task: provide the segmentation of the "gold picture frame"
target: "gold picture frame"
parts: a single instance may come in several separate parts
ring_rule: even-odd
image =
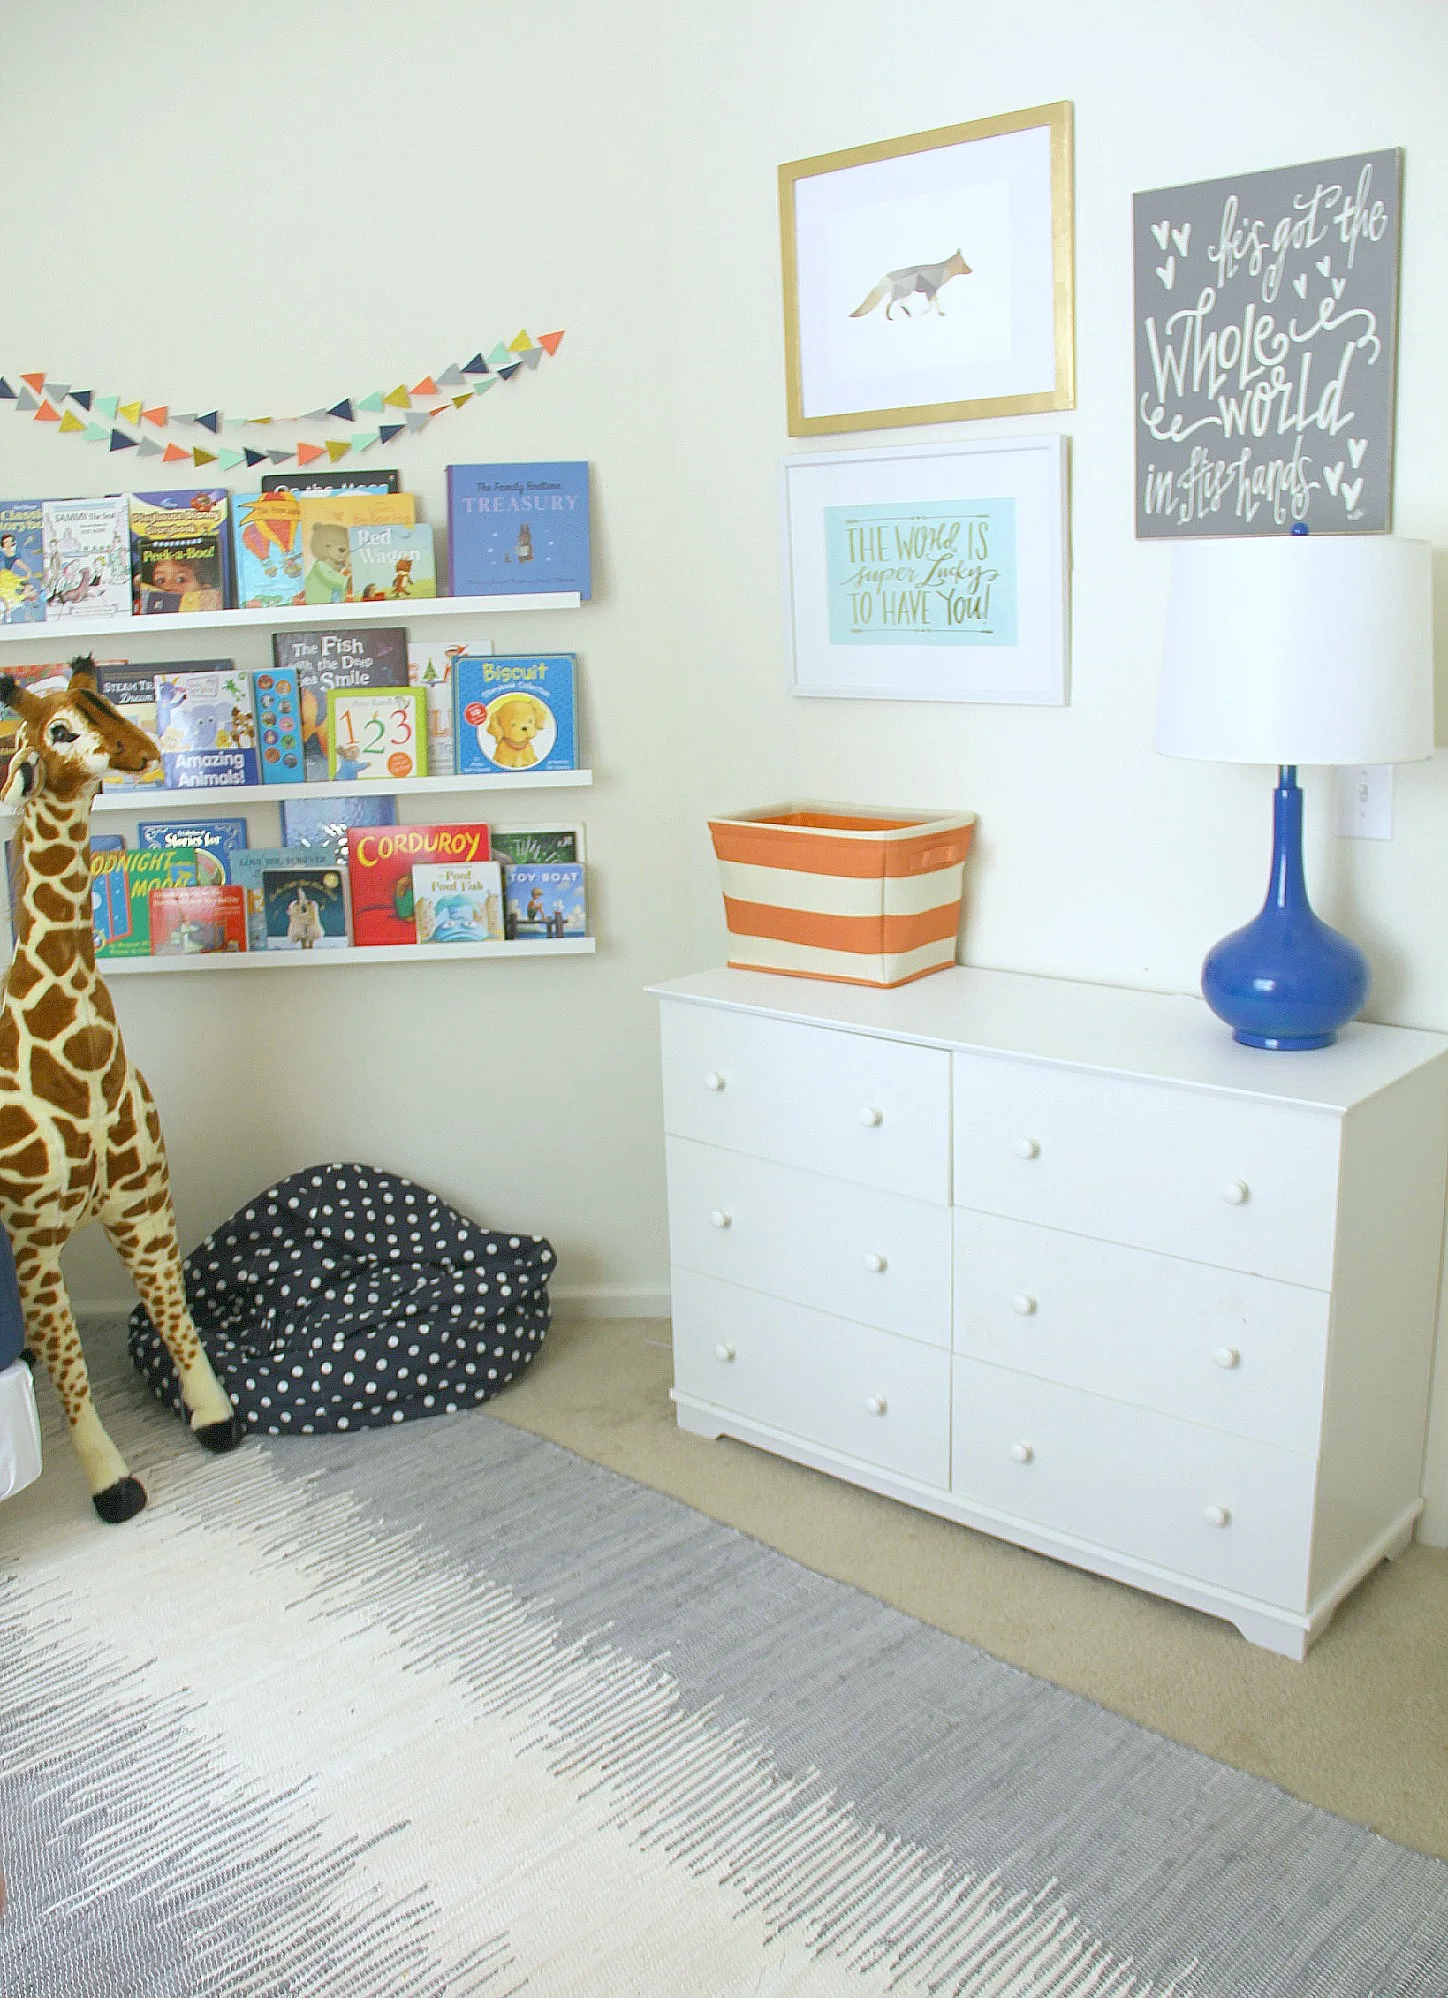
[[[1063,101],[785,164],[778,168],[789,435],[798,436],[1045,412],[1074,407],[1073,106]],[[890,251],[946,250],[939,262],[891,266]],[[968,293],[946,293],[953,311],[948,315],[939,295],[954,278],[979,280]],[[893,332],[904,318],[915,331]],[[969,311],[954,307],[968,295]]]

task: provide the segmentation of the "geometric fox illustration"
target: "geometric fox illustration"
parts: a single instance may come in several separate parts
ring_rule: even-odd
[[[937,294],[946,281],[953,276],[972,274],[959,248],[954,254],[942,262],[905,268],[887,273],[850,316],[857,317],[867,314],[888,297],[885,317],[890,318],[894,305],[904,303],[915,292],[925,295],[927,311],[933,309],[943,317]],[[906,304],[906,316],[913,316]]]

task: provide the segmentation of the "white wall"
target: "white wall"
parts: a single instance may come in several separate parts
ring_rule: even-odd
[[[1172,9],[1135,0],[990,8],[960,0],[741,0],[695,7],[555,0],[539,8],[317,0],[293,9],[135,1],[123,12],[61,0],[42,16],[9,25],[0,90],[0,166],[46,229],[9,285],[2,369],[39,367],[173,402],[303,407],[466,357],[478,340],[567,327],[560,355],[395,454],[438,520],[449,458],[588,456],[596,470],[598,601],[576,617],[497,620],[495,642],[579,651],[596,785],[568,802],[588,822],[600,953],[591,959],[116,983],[123,1023],[163,1107],[187,1241],[272,1177],[313,1157],[350,1155],[409,1170],[476,1214],[545,1229],[559,1246],[563,1281],[631,1303],[661,1296],[666,1264],[650,980],[720,960],[725,940],[704,821],[708,811],[799,795],[973,807],[980,815],[965,936],[968,961],[1162,989],[1193,990],[1203,948],[1257,907],[1266,880],[1269,774],[1159,760],[1149,746],[1167,554],[1133,539],[1130,200],[1133,190],[1382,146],[1407,150],[1395,527],[1448,546],[1448,412],[1439,383],[1448,268],[1438,249],[1448,173],[1440,84],[1448,72],[1448,12],[1435,0],[1388,0],[1369,16],[1340,0]],[[1073,694],[1064,710],[793,701],[783,688],[776,483],[785,432],[775,169],[778,162],[1062,97],[1076,105],[1078,409],[970,427],[970,434],[1061,428],[1073,437]],[[1318,907],[1364,942],[1376,966],[1373,1017],[1448,1030],[1448,756],[1399,770],[1393,842],[1337,842],[1322,774],[1309,772],[1309,877]],[[0,414],[0,484],[15,495],[140,483],[134,467]],[[1448,1364],[1429,1466],[1433,1537],[1448,1540]],[[115,1267],[83,1238],[69,1261],[78,1294],[116,1294]],[[85,69],[58,53],[90,44],[109,58]],[[889,441],[866,433],[817,440],[824,449]],[[1448,580],[1439,606],[1448,678]]]

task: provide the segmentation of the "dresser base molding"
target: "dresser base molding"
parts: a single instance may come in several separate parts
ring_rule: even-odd
[[[684,1395],[672,1389],[679,1427],[706,1440],[731,1438],[1070,1565],[1143,1590],[1231,1623],[1249,1642],[1300,1662],[1343,1600],[1383,1559],[1395,1559],[1409,1544],[1424,1502],[1416,1500],[1304,1614],[1234,1593],[994,1509],[964,1502],[948,1490],[919,1483],[739,1416],[726,1409]]]

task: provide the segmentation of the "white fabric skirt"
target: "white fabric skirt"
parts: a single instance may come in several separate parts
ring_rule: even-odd
[[[18,1360],[0,1373],[0,1499],[4,1499],[35,1480],[42,1469],[41,1438],[30,1369],[25,1362]]]

